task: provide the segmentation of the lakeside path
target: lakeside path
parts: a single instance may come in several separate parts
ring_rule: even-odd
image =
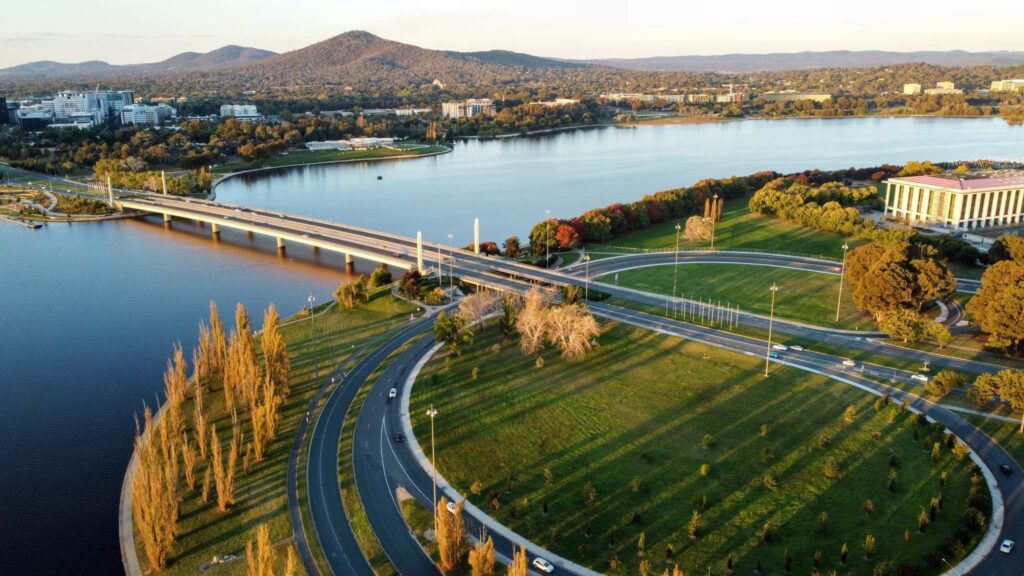
[[[441,150],[424,153],[417,153],[359,158],[341,158],[334,160],[290,164],[250,168],[224,174],[213,181],[210,194],[214,195],[217,185],[231,178],[243,175],[275,170],[312,166],[366,162],[390,160],[398,160],[433,157],[449,153],[454,149],[443,145]]]

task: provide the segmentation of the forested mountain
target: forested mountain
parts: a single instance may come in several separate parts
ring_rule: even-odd
[[[139,64],[114,65],[101,61],[92,61],[77,63],[63,63],[51,61],[37,61],[2,69],[0,69],[0,78],[18,79],[23,78],[104,78],[118,76],[134,76],[193,71],[208,71],[253,63],[274,55],[272,51],[234,45],[228,45],[206,53],[186,52],[179,54],[160,62]]]
[[[733,73],[795,70],[819,68],[864,68],[913,63],[922,63],[948,67],[957,66],[1010,66],[1024,64],[1024,52],[999,51],[983,52],[968,52],[959,50],[902,52],[869,50],[865,51],[835,51],[753,54],[733,54],[704,56],[696,55],[653,57],[627,59],[617,58],[582,60],[577,62],[610,66],[623,69],[653,71],[722,72]]]

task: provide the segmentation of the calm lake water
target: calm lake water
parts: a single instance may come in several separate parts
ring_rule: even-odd
[[[116,529],[116,511],[123,472],[131,453],[134,414],[162,388],[161,374],[173,342],[194,345],[196,326],[212,299],[227,319],[236,301],[244,302],[255,318],[272,301],[286,314],[295,312],[310,292],[322,302],[345,277],[341,258],[295,249],[280,258],[269,241],[224,233],[222,242],[212,243],[203,230],[176,221],[170,231],[155,219],[94,224],[52,225],[38,232],[0,222],[0,506],[0,574],[114,574],[121,571]],[[502,240],[511,232],[524,236],[549,208],[554,216],[570,216],[590,208],[711,177],[773,169],[780,171],[896,163],[914,159],[1024,158],[1024,128],[1007,126],[1002,120],[906,119],[858,119],[837,121],[797,120],[591,130],[540,137],[456,144],[454,153],[426,159],[294,169],[229,180],[218,187],[219,200],[286,210],[411,235],[421,229],[428,240],[446,241],[450,231],[461,246],[471,241],[472,218],[480,217],[482,239]],[[357,262],[358,270],[369,271],[373,265]]]

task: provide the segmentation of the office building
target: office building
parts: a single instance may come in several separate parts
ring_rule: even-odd
[[[161,103],[156,105],[134,104],[130,104],[123,107],[121,114],[121,120],[123,124],[142,125],[151,125],[156,126],[160,125],[174,116],[174,109],[166,104]]]
[[[791,102],[803,100],[810,100],[816,102],[821,103],[832,98],[831,94],[802,92],[794,91],[775,91],[763,93],[760,97],[770,102]]]
[[[961,94],[964,92],[960,89],[956,89],[954,82],[945,81],[941,82],[937,82],[935,88],[927,89],[923,92],[927,95],[938,95]]]
[[[727,94],[720,94],[716,96],[715,101],[718,103],[735,103],[742,102],[746,100],[746,94],[742,92],[731,92]]]
[[[264,118],[258,113],[256,105],[230,104],[221,105],[220,112],[220,117],[232,117],[240,119],[261,120]]]
[[[553,101],[544,101],[532,102],[529,104],[542,106],[547,107],[559,107],[576,105],[580,103],[580,100],[576,99],[561,98],[557,98]]]
[[[495,107],[491,100],[486,99],[469,99],[459,102],[450,102],[442,103],[442,112],[446,117],[453,118],[467,118],[479,115],[493,116],[495,113]]]
[[[1005,80],[999,80],[991,82],[990,91],[995,92],[1024,92],[1024,79],[1007,79]]]
[[[22,129],[29,132],[36,132],[44,130],[50,125],[54,123],[54,114],[52,106],[37,105],[20,106],[16,111],[16,118],[18,126]]]
[[[99,124],[107,119],[107,107],[106,102],[98,92],[75,92],[65,91],[56,93],[51,101],[55,120],[61,122],[69,121],[74,113],[89,113],[93,118],[93,124]]]
[[[317,141],[307,142],[305,145],[308,150],[348,150],[352,149],[356,150],[377,148],[394,146],[394,138],[384,138],[362,137],[345,140]]]
[[[973,229],[996,226],[1019,225],[1024,219],[1024,172],[1007,171],[987,174],[947,174],[893,178],[885,182],[886,192],[884,213],[898,219],[956,229]]]
[[[903,85],[903,95],[916,95],[920,94],[922,90],[922,86],[918,83],[907,83]]]
[[[0,124],[7,124],[11,122],[8,115],[8,110],[6,98],[0,95]]]
[[[19,102],[6,102],[6,109],[0,109],[0,116],[2,116],[6,119],[6,123],[17,125],[17,111],[21,105]]]

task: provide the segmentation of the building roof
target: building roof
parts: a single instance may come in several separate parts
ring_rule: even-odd
[[[1024,186],[1024,172],[1002,174],[990,176],[944,174],[936,175],[929,175],[906,177],[897,177],[891,179],[932,187],[940,187],[961,190],[970,190],[996,188],[1008,188]]]

